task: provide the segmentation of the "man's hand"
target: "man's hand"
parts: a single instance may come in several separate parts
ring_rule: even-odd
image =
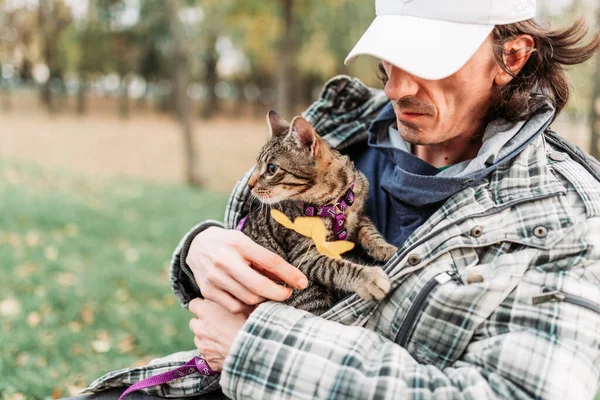
[[[198,317],[191,319],[189,326],[194,335],[194,342],[200,353],[214,371],[221,371],[226,357],[229,353],[230,348],[237,334],[240,330],[247,319],[249,314],[234,314],[223,308],[219,305],[209,300],[204,300],[197,298],[189,302],[189,310]]]
[[[192,242],[186,260],[187,265],[191,268],[199,288],[205,298],[219,304],[227,310],[233,313],[250,313],[254,306],[268,299],[279,301],[286,300],[291,294],[291,289],[278,284],[266,276],[269,276],[296,288],[302,289],[306,288],[308,281],[302,272],[288,263],[276,254],[260,246],[241,232],[237,231],[211,227],[197,235]]]

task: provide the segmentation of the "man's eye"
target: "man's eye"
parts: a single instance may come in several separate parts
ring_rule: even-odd
[[[267,171],[270,175],[274,175],[277,171],[278,170],[278,166],[274,164],[269,163],[267,166]]]

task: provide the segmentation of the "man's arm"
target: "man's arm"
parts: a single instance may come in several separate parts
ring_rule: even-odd
[[[224,393],[233,399],[311,399],[315,398],[346,399],[402,399],[406,398],[465,399],[488,399],[492,398],[519,399],[539,398],[544,399],[593,399],[599,376],[598,359],[598,347],[585,342],[542,332],[514,327],[515,331],[471,343],[463,357],[448,368],[441,370],[434,366],[417,363],[405,349],[377,334],[364,328],[344,326],[280,304],[266,303],[253,312],[234,342],[223,368],[221,383]]]

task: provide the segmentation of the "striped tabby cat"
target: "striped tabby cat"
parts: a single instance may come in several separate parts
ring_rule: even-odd
[[[380,267],[363,265],[342,259],[335,259],[319,254],[314,246],[306,253],[311,243],[310,239],[282,226],[273,219],[267,209],[272,206],[282,211],[293,221],[297,216],[332,214],[321,218],[328,230],[327,241],[346,239],[359,244],[374,259],[383,262],[389,260],[398,249],[384,240],[371,221],[363,212],[363,206],[368,190],[368,182],[363,174],[357,170],[351,160],[332,148],[324,139],[320,138],[303,117],[295,117],[290,125],[274,112],[270,111],[267,116],[271,136],[261,151],[254,171],[248,183],[253,195],[262,203],[260,207],[251,207],[251,211],[243,224],[243,232],[257,243],[277,253],[293,265],[298,266],[304,258],[300,268],[310,281],[306,290],[295,290],[285,304],[320,315],[333,306],[338,291],[355,292],[365,300],[381,299],[389,292],[390,284],[387,276]]]

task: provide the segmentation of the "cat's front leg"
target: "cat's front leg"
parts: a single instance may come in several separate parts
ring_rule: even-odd
[[[390,284],[389,279],[385,272],[379,267],[371,267],[354,263],[343,259],[335,259],[313,252],[300,269],[306,274],[309,280],[323,285],[329,287],[357,293],[361,297],[366,300],[380,300],[390,291]]]
[[[386,262],[398,251],[397,247],[387,242],[380,233],[368,216],[361,216],[358,226],[358,242],[370,256],[379,261]]]

